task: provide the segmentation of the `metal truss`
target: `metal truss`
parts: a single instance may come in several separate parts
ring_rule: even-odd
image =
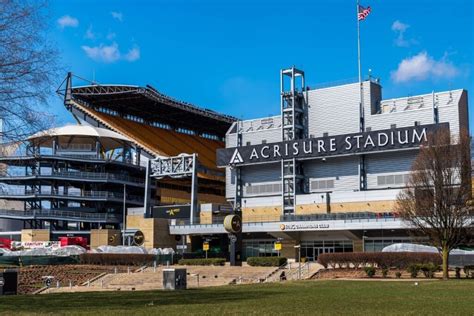
[[[147,175],[145,201],[145,214],[147,214],[149,207],[149,199],[148,194],[150,186],[149,178],[162,179],[166,177],[177,178],[191,177],[191,200],[190,223],[193,224],[195,215],[197,215],[198,200],[197,196],[198,192],[198,185],[197,168],[198,163],[196,154],[181,154],[181,155],[170,157],[159,157],[149,161],[147,168]]]
[[[150,176],[159,179],[166,177],[179,178],[192,176],[195,172],[196,162],[196,154],[187,155],[183,154],[178,156],[170,157],[157,158],[151,161],[151,172]]]
[[[303,139],[307,137],[307,108],[306,110],[307,98],[305,95],[305,83],[304,72],[293,67],[281,70],[280,76],[281,84],[281,98],[282,140],[285,141]],[[281,160],[282,197],[282,214],[293,214],[295,207],[295,200],[298,193],[304,192],[305,188],[305,179],[303,172],[302,164],[294,159]],[[285,79],[290,79],[290,87],[285,87]],[[299,79],[299,84],[296,80]]]

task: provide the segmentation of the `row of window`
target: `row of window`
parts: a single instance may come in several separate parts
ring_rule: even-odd
[[[270,183],[268,184],[258,184],[250,185],[245,187],[245,191],[247,195],[261,195],[266,194],[281,193],[282,189],[281,183]],[[408,182],[409,178],[409,174],[398,174],[396,175],[387,175],[377,176],[377,186],[397,186],[404,185]],[[310,181],[310,191],[318,191],[334,189],[335,187],[335,179],[324,179],[322,180],[314,180]]]
[[[243,261],[250,257],[260,257],[277,256],[279,252],[274,249],[274,245],[275,241],[268,241],[248,240],[244,240],[242,247],[242,253]]]
[[[310,189],[311,191],[324,190],[331,189],[335,187],[335,183],[334,179],[331,179],[327,180],[314,180],[310,182]]]
[[[282,184],[280,183],[275,183],[271,184],[262,184],[256,185],[246,186],[246,194],[251,195],[266,194],[277,193],[281,193],[282,189]]]
[[[379,186],[394,185],[403,185],[408,183],[410,175],[408,174],[398,174],[394,175],[385,175],[377,176],[377,185]]]
[[[311,260],[316,260],[319,254],[326,253],[353,252],[353,240],[322,240],[320,241],[301,241],[301,257]],[[277,256],[279,252],[274,249],[274,244],[277,240],[244,240],[242,251],[244,261],[249,257],[258,257]],[[400,243],[413,242],[406,238],[395,238],[391,239],[384,239],[364,240],[364,252],[381,252],[383,248],[396,243]],[[418,240],[417,243],[421,243]]]
[[[367,252],[381,252],[383,248],[384,248],[393,244],[400,243],[409,243],[412,241],[405,239],[386,239],[382,240],[364,240],[364,251]]]

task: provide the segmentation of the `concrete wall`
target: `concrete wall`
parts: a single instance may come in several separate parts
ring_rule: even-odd
[[[128,215],[127,218],[126,229],[137,229],[143,232],[145,239],[143,246],[146,248],[176,248],[176,242],[175,237],[169,234],[168,219],[149,218],[145,218],[141,215]]]
[[[44,241],[50,241],[50,230],[48,229],[25,229],[21,230],[21,241],[23,242]]]
[[[90,239],[90,247],[92,248],[96,248],[100,246],[107,245],[117,246],[122,244],[122,242],[120,230],[108,229],[93,229],[91,230]]]

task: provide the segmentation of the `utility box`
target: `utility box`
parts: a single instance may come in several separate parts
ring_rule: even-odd
[[[17,294],[18,282],[18,270],[6,269],[4,270],[0,270],[0,296],[3,295],[15,295]]]
[[[186,269],[163,269],[163,288],[166,290],[183,290],[187,288],[187,273]]]

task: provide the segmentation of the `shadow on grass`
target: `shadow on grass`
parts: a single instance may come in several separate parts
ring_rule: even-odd
[[[153,306],[207,304],[211,303],[216,304],[225,304],[241,302],[248,300],[262,299],[281,294],[280,291],[273,288],[266,291],[262,291],[254,287],[252,288],[240,286],[236,287],[191,289],[182,291],[124,291],[102,292],[48,294],[40,295],[24,295],[18,296],[0,297],[0,313],[29,312],[78,311],[85,308],[99,308],[105,310],[132,310],[136,308],[142,308],[153,301]]]

